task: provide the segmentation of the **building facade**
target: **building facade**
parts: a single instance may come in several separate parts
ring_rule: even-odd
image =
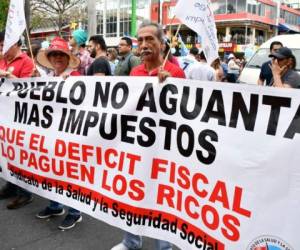
[[[282,1],[282,2],[290,7],[295,9],[300,10],[300,0],[286,0]]]
[[[106,41],[109,46],[115,46],[118,44],[120,37],[125,36],[130,36],[132,32],[131,33],[132,11],[132,0],[95,0],[96,16],[96,33],[105,36]],[[137,0],[135,8],[137,19],[137,26],[145,19],[150,19],[150,8],[151,0]]]
[[[279,33],[286,32],[300,32],[300,11],[297,10],[290,7],[286,4],[280,4],[279,2],[271,0],[211,0],[211,6],[214,11],[217,29],[217,33],[220,46],[220,52],[245,52],[246,48],[250,46],[254,47],[260,45],[271,37]],[[162,21],[163,25],[170,26],[174,15],[174,10],[177,0],[171,0],[162,4]],[[196,34],[183,26],[181,33],[183,39],[188,45],[190,47],[197,43],[198,39]],[[152,4],[152,12],[151,17],[153,20],[157,20],[157,12],[154,12],[158,5]],[[174,19],[172,25],[175,30],[180,20]]]

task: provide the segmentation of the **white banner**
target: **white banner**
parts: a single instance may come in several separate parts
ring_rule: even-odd
[[[7,80],[0,86],[0,163],[2,167],[1,177],[40,195],[78,209],[98,219],[133,233],[170,241],[182,249],[230,250],[243,249],[251,250],[266,249],[300,250],[298,231],[300,224],[300,171],[299,167],[300,157],[298,151],[300,144],[300,94],[298,90],[268,88],[250,85],[225,84],[169,78],[164,84],[158,84],[157,78],[137,77],[70,77],[65,82],[59,78],[44,78]]]
[[[5,38],[3,48],[3,54],[5,54],[10,48],[12,46],[18,42],[23,32],[26,27],[25,15],[24,10],[24,0],[10,0],[9,11],[8,11],[6,27],[5,32]]]
[[[217,31],[215,23],[214,14],[210,6],[210,0],[188,0],[190,1],[179,0],[176,5],[175,12],[176,17],[178,17],[181,21],[183,23],[193,30],[201,36],[201,46],[206,57],[208,63],[210,64],[219,57],[218,52],[219,49],[217,37]]]

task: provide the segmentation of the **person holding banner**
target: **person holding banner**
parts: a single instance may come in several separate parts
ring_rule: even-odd
[[[47,50],[42,50],[38,53],[37,58],[38,63],[43,66],[51,70],[51,72],[47,75],[52,76],[59,76],[65,78],[69,76],[80,76],[80,73],[73,69],[77,69],[80,63],[79,58],[72,54],[66,41],[59,37],[57,37],[52,40],[50,45]],[[35,216],[40,219],[44,219],[55,216],[59,216],[64,214],[64,210],[63,205],[59,203],[51,200],[49,205]],[[82,218],[80,211],[69,207],[68,213],[66,217],[58,227],[59,229],[64,230],[70,229],[74,227],[76,223],[81,222]]]
[[[21,47],[22,43],[20,38],[17,43],[10,47],[6,53],[4,53],[2,59],[0,59],[0,77],[11,78],[22,78],[31,77],[34,67],[33,61],[24,53],[21,51]],[[19,187],[14,184],[8,182],[0,189],[0,199],[4,199],[12,197],[15,197],[7,206],[8,209],[16,209],[24,206],[32,201],[32,194],[24,189]],[[5,31],[0,32],[0,54],[2,54],[4,42],[5,35]]]
[[[161,83],[168,77],[186,78],[185,77],[184,71],[179,67],[172,63],[167,60],[164,61],[163,57],[164,41],[164,34],[161,28],[158,24],[154,23],[150,23],[144,22],[140,27],[138,33],[138,45],[140,53],[142,58],[143,64],[140,65],[134,68],[133,69],[130,74],[132,76],[158,76]]]
[[[3,57],[0,61],[0,77],[13,78],[23,78],[30,77],[32,74],[34,67],[34,66],[33,62],[31,58],[27,56],[27,54],[22,52],[21,50],[22,42],[20,38],[17,43],[10,47],[6,53],[4,53]],[[0,52],[2,55],[2,50],[4,45],[5,31],[1,32],[0,33]]]
[[[163,54],[164,44],[164,34],[162,28],[157,23],[145,22],[139,27],[138,34],[138,47],[142,58],[143,64],[139,65],[132,69],[130,76],[158,76],[160,82],[164,81],[168,77],[186,78],[182,69],[167,60],[164,66]],[[118,250],[141,249],[142,247],[142,237],[128,232],[125,232],[123,239],[121,243],[113,247],[111,250]],[[172,250],[172,246],[169,242],[161,240],[155,240],[155,250]]]

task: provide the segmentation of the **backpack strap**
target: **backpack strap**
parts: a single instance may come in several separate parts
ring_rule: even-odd
[[[130,55],[128,59],[128,71],[129,69],[128,73],[130,73],[132,68],[131,62],[131,58],[135,55],[131,54]]]

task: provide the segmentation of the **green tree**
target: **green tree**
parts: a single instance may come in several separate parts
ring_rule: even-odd
[[[0,30],[3,30],[5,28],[7,16],[9,4],[9,0],[1,0],[0,3]]]
[[[35,26],[39,21],[45,20],[49,23],[51,21],[56,28],[61,36],[62,27],[67,24],[69,24],[72,19],[73,15],[76,13],[75,8],[82,8],[83,4],[86,0],[54,0],[56,1],[48,0],[31,0],[31,11],[32,19],[36,19],[31,21],[31,27]]]

